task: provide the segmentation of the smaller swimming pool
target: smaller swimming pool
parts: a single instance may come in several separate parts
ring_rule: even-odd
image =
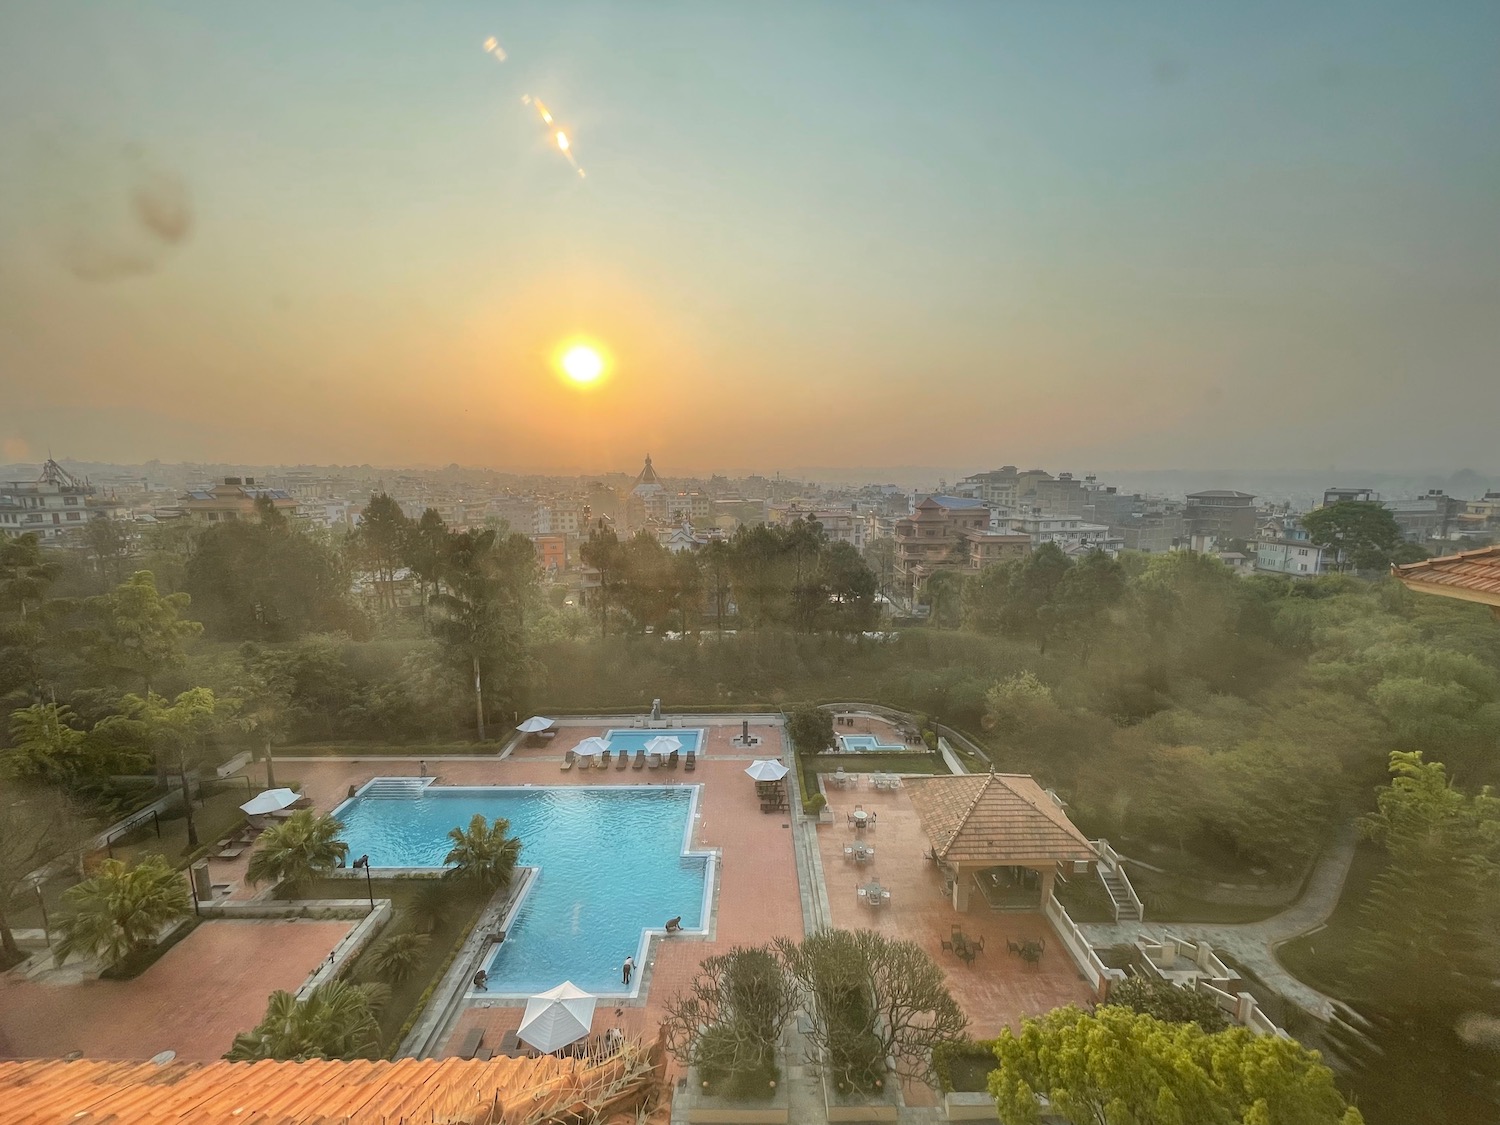
[[[904,751],[909,747],[899,744],[885,744],[880,742],[877,736],[871,735],[838,735],[843,752],[854,753],[889,752]]]
[[[603,737],[608,741],[611,751],[633,753],[646,748],[646,744],[655,738],[663,736],[677,737],[681,743],[682,752],[698,752],[701,746],[704,730],[697,728],[675,729],[650,729],[625,728],[607,730]]]

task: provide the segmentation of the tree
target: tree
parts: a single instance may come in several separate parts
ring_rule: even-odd
[[[282,990],[271,993],[263,1021],[250,1031],[238,1034],[225,1058],[232,1061],[339,1059],[374,1058],[380,1046],[380,1030],[376,1015],[389,996],[389,988],[376,984],[355,985],[342,980],[330,980],[318,986],[300,1003],[293,994]]]
[[[1209,1035],[1195,1023],[1169,1024],[1119,1006],[1105,1006],[1092,1016],[1072,1006],[1024,1020],[1020,1035],[1005,1028],[996,1042],[997,1069],[990,1074],[989,1084],[1002,1120],[1018,1125],[1035,1125],[1042,1120],[1038,1095],[1049,1099],[1051,1112],[1076,1123],[1178,1123],[1188,1125],[1361,1125],[1363,1117],[1345,1102],[1320,1056],[1290,1039],[1255,1034],[1239,1027]]]
[[[972,579],[961,571],[950,569],[940,569],[931,575],[926,584],[921,600],[930,606],[929,624],[942,628],[956,628],[962,623],[965,588]]]
[[[285,640],[310,631],[358,630],[363,623],[349,600],[351,576],[342,557],[325,532],[301,529],[290,522],[268,497],[256,501],[256,519],[221,523],[203,532],[186,567],[185,584],[211,633],[221,637],[235,639]],[[389,584],[377,583],[381,596],[389,595]]]
[[[508,836],[510,825],[506,818],[496,818],[487,825],[482,814],[475,814],[467,829],[456,827],[448,832],[453,845],[444,860],[445,865],[452,865],[448,875],[454,878],[467,881],[484,891],[489,892],[508,887],[512,880],[522,847],[521,840]]]
[[[833,717],[830,711],[809,704],[792,712],[786,719],[787,732],[797,750],[803,753],[819,753],[835,745]]]
[[[1213,999],[1190,988],[1183,988],[1169,981],[1137,975],[1111,987],[1108,1003],[1127,1008],[1136,1013],[1150,1015],[1165,1023],[1193,1022],[1207,1033],[1219,1032],[1229,1027],[1229,1021]]]
[[[121,572],[134,552],[134,537],[131,525],[124,521],[106,518],[90,520],[83,528],[82,539],[92,561],[103,588],[123,581]]]
[[[427,611],[427,593],[429,587],[437,588],[440,581],[449,532],[439,512],[432,508],[426,508],[416,524],[409,524],[402,548],[402,555],[407,565],[417,577],[421,587],[421,601],[424,619]]]
[[[15,941],[6,912],[13,899],[26,885],[31,874],[64,854],[77,838],[76,821],[65,799],[54,791],[42,789],[23,796],[10,786],[0,804],[0,971],[21,961],[24,955]]]
[[[410,542],[411,522],[394,499],[385,493],[377,493],[367,504],[354,538],[354,546],[361,561],[370,571],[375,579],[378,605],[384,613],[395,610],[394,591],[395,573],[402,564],[403,554]]]
[[[1067,569],[1057,587],[1052,611],[1054,627],[1062,635],[1080,638],[1080,663],[1086,663],[1093,646],[1095,633],[1108,609],[1119,602],[1125,590],[1124,570],[1120,563],[1101,550],[1094,550]]]
[[[81,639],[85,658],[105,675],[136,678],[140,681],[143,695],[149,695],[157,678],[165,671],[183,664],[185,642],[201,634],[203,625],[181,617],[193,600],[186,592],[162,596],[150,571],[140,571],[109,593],[85,600],[84,609],[92,624],[84,630]]]
[[[62,573],[62,564],[45,559],[41,549],[40,541],[35,533],[27,533],[16,537],[0,539],[0,611],[15,612],[23,621],[30,612],[44,601],[48,590]]]
[[[824,548],[819,559],[820,595],[828,612],[829,625],[836,630],[848,633],[862,632],[873,625],[878,615],[876,599],[877,582],[874,574],[856,549],[848,542],[830,542]]]
[[[190,768],[195,772],[207,736],[215,730],[220,721],[219,705],[213,692],[207,688],[194,688],[177,696],[170,704],[161,696],[151,692],[143,697],[130,694],[122,697],[120,717],[100,726],[129,723],[135,724],[155,758],[159,778],[165,778],[168,768],[175,765],[182,788],[189,847],[196,848],[199,844],[194,816],[193,795],[189,778]]]
[[[986,711],[983,724],[986,730],[994,729],[1017,735],[1024,735],[1060,713],[1051,689],[1043,683],[1029,670],[1024,670],[991,687],[986,693]]]
[[[463,668],[472,681],[478,741],[484,742],[487,716],[486,685],[491,689],[490,707],[508,678],[512,699],[525,668],[520,617],[523,593],[515,588],[514,559],[497,558],[495,531],[465,531],[450,535],[445,566],[446,590],[432,598],[440,614],[433,631],[457,667]],[[535,557],[530,553],[530,568],[534,577]],[[515,554],[507,539],[506,555]]]
[[[867,930],[852,931],[828,929],[810,935],[798,944],[779,938],[776,944],[789,976],[795,981],[813,1021],[809,1039],[819,1048],[835,1088],[867,1091],[882,1088],[888,1062],[903,1079],[933,1082],[932,1053],[935,1046],[960,1040],[969,1021],[948,990],[943,971],[919,945]]]
[[[584,565],[593,568],[599,575],[598,599],[600,616],[601,636],[607,635],[609,606],[621,585],[625,563],[622,545],[615,531],[609,527],[591,529],[587,541],[580,547],[580,558]]]
[[[75,952],[95,957],[112,967],[128,955],[155,944],[165,927],[188,913],[191,908],[185,878],[160,855],[145,856],[133,869],[120,860],[106,859],[94,875],[64,892],[63,902],[66,909],[59,926],[62,935],[53,950],[56,963],[61,964]]]
[[[55,784],[71,784],[88,772],[84,752],[87,734],[71,726],[72,712],[67,705],[43,704],[12,712],[10,722],[12,749],[0,754],[0,762],[13,776],[36,779]]]
[[[262,833],[249,860],[247,877],[251,883],[280,882],[293,891],[335,869],[348,853],[348,844],[337,838],[344,825],[330,814],[316,815],[312,810],[302,809]]]
[[[232,701],[234,709],[233,724],[260,743],[266,765],[266,784],[269,789],[276,787],[272,746],[288,737],[292,704],[293,678],[284,652],[268,652],[247,641],[240,651],[243,680]]]
[[[1313,544],[1336,551],[1337,564],[1340,571],[1351,568],[1357,571],[1384,571],[1389,567],[1392,555],[1402,542],[1401,532],[1392,512],[1376,501],[1341,501],[1309,512],[1300,519]]]
[[[371,968],[375,974],[397,985],[409,979],[420,968],[432,938],[426,934],[408,932],[395,935],[384,940],[371,953]]]
[[[1494,967],[1500,960],[1500,802],[1487,787],[1471,796],[1452,786],[1441,763],[1424,761],[1421,752],[1395,752],[1390,755],[1391,782],[1377,794],[1377,812],[1361,822],[1367,835],[1386,849],[1389,865],[1375,880],[1362,910],[1363,934],[1354,951],[1354,962],[1367,992],[1389,1010],[1432,1009],[1456,1013],[1495,1006]]]
[[[725,1083],[724,1093],[732,1097],[767,1097],[778,1074],[775,1058],[785,1028],[795,1012],[797,1000],[773,948],[735,948],[726,954],[705,958],[685,993],[668,1000],[662,1026],[669,1046],[683,1065],[697,1067],[702,1080],[713,1086]]]
[[[728,611],[728,600],[732,559],[729,545],[723,539],[714,539],[707,544],[702,553],[702,572],[713,594],[716,629],[722,639],[725,617]]]

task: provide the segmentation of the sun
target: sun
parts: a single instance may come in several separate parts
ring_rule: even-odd
[[[586,344],[575,344],[566,348],[558,361],[561,369],[568,379],[579,385],[587,385],[596,382],[604,372],[605,364],[604,358],[598,350]]]

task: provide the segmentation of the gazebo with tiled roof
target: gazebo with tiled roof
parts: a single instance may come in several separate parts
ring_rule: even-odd
[[[1067,862],[1075,871],[1097,859],[1095,847],[1072,823],[1057,800],[1029,775],[990,773],[906,778],[905,786],[939,864],[953,875],[953,906],[966,912],[973,875],[995,867],[1028,868],[1040,875],[1042,907],[1051,897],[1058,865]]]
[[[1419,592],[1488,605],[1500,620],[1500,546],[1423,560],[1419,562],[1391,567],[1393,575],[1410,589]]]

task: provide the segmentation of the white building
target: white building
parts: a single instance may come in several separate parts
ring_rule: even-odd
[[[1047,542],[1054,543],[1065,551],[1078,553],[1093,549],[1101,549],[1112,556],[1124,549],[1124,536],[1113,531],[1108,525],[1086,522],[1078,515],[1035,512],[1027,515],[996,515],[990,522],[990,530],[1031,537],[1033,549]]]
[[[94,491],[88,481],[75,478],[50,458],[35,481],[0,482],[0,535],[14,538],[31,532],[44,542],[56,542],[94,518],[108,518],[104,510],[90,507],[89,500]]]

